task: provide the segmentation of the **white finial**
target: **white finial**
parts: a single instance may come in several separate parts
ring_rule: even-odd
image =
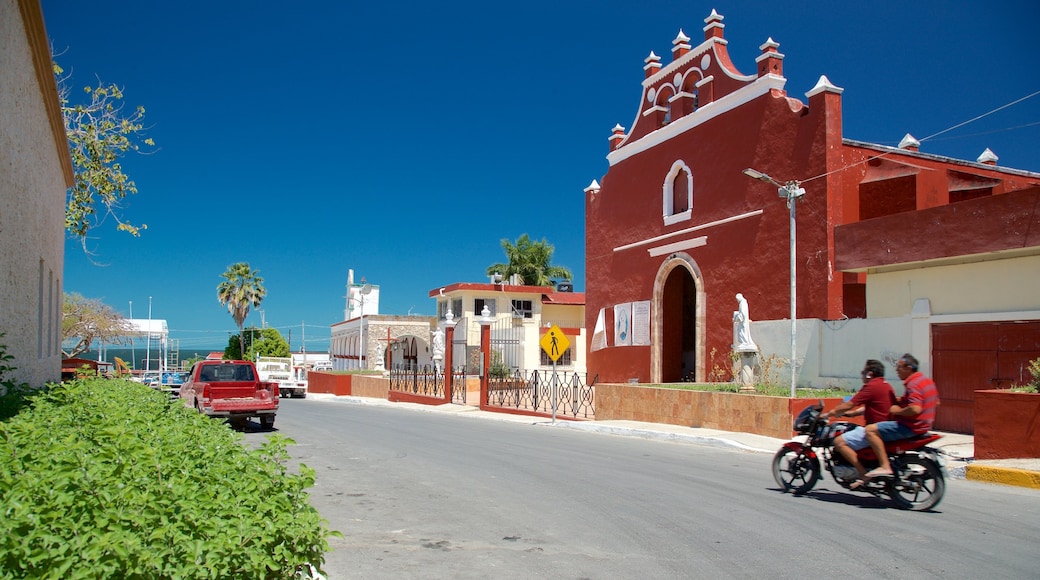
[[[660,61],[660,57],[656,55],[652,50],[644,60],[647,63],[658,62]]]
[[[806,97],[811,97],[822,92],[831,92],[841,94],[844,89],[833,85],[825,75],[821,75],[814,88],[806,93]]]
[[[589,186],[584,189],[584,193],[590,193],[593,195],[597,194],[601,189],[600,185],[597,180],[593,179]]]
[[[679,44],[689,42],[691,38],[684,34],[684,32],[681,28],[677,36],[673,41],[673,44]]]
[[[1000,159],[987,147],[979,157],[978,156],[977,162],[979,163],[996,165],[996,162]]]
[[[915,149],[920,147],[920,142],[910,134],[908,132],[903,138],[898,145],[898,148],[903,149],[911,148],[915,148]]]
[[[625,132],[625,128],[618,123],[613,127],[612,131],[615,133],[623,133]]]

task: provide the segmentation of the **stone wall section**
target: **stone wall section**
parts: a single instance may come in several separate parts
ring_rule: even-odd
[[[0,0],[0,331],[6,335],[0,340],[14,358],[12,364],[18,369],[6,378],[38,387],[49,381],[60,381],[61,355],[60,351],[64,255],[64,212],[66,187],[72,183],[72,175],[54,83],[49,50],[38,0]]]

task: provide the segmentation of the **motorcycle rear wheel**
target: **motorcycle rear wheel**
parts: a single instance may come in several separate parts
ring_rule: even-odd
[[[818,459],[807,455],[803,452],[793,448],[783,447],[775,454],[772,466],[774,479],[784,492],[800,495],[808,492],[814,487],[821,475],[821,467]]]
[[[889,485],[889,495],[899,508],[916,511],[922,511],[931,509],[938,505],[944,495],[945,489],[945,480],[941,468],[931,459],[915,455],[908,455],[893,460],[892,467],[896,474]]]

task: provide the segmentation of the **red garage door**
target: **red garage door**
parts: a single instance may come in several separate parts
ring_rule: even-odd
[[[1040,357],[1040,321],[1013,321],[1007,322],[950,324],[932,325],[932,346],[933,376],[940,394],[941,404],[937,412],[935,429],[961,433],[974,433],[974,391],[979,390],[1005,388],[1030,381],[1031,377],[1028,371],[1029,361]]]

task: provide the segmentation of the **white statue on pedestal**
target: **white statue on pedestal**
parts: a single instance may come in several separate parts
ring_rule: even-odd
[[[443,328],[437,327],[432,333],[432,359],[437,372],[441,371],[445,350],[445,334]]]
[[[741,293],[737,293],[736,297],[738,305],[738,309],[733,312],[734,332],[733,346],[734,350],[739,352],[746,351],[757,351],[758,349],[751,336],[748,303]]]

